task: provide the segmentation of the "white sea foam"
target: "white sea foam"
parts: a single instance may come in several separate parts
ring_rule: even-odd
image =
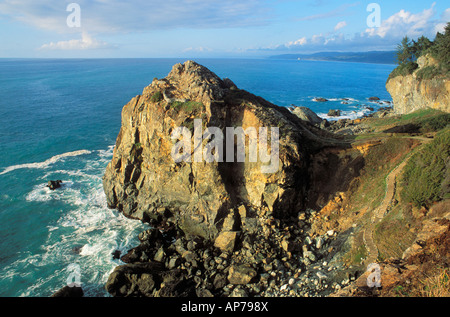
[[[23,164],[10,166],[5,168],[0,174],[1,175],[5,174],[18,169],[25,169],[23,168],[32,169],[39,169],[46,168],[52,164],[53,164],[64,158],[78,156],[91,153],[91,151],[85,150],[81,150],[77,151],[69,152],[54,156],[44,162],[32,163]]]
[[[27,253],[22,254],[0,273],[0,279],[7,279],[11,285],[16,285],[20,279],[25,288],[17,291],[17,296],[47,296],[64,286],[69,275],[68,268],[70,264],[78,264],[81,269],[81,282],[86,296],[108,296],[104,288],[107,278],[117,265],[123,264],[119,259],[113,259],[112,253],[118,249],[123,255],[131,248],[140,244],[137,235],[148,227],[139,221],[128,219],[118,212],[107,208],[106,197],[102,185],[102,178],[107,162],[111,159],[114,146],[110,146],[107,150],[92,151],[92,156],[84,157],[77,163],[78,169],[74,170],[61,168],[45,170],[37,179],[50,178],[57,175],[63,181],[62,188],[53,191],[46,187],[45,183],[34,186],[26,196],[26,200],[46,204],[58,214],[55,220],[47,225],[47,237],[39,252],[33,254]],[[56,210],[54,201],[61,205],[61,210]]]
[[[367,114],[371,112],[370,110],[364,108],[364,109],[348,111],[342,111],[340,116],[336,117],[331,116],[327,116],[329,115],[324,113],[319,113],[317,114],[320,118],[325,119],[329,121],[336,121],[342,119],[347,119],[354,120],[362,117]]]

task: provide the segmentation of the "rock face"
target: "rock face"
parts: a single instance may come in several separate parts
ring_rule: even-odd
[[[218,244],[225,249],[232,247],[225,237],[237,237],[232,232],[241,231],[246,225],[249,231],[261,215],[270,214],[281,220],[290,217],[304,206],[308,183],[308,167],[311,154],[327,145],[328,140],[320,136],[321,131],[305,124],[286,109],[274,105],[261,98],[239,89],[228,79],[223,80],[204,67],[192,61],[175,65],[167,77],[161,80],[156,79],[138,96],[125,105],[122,112],[122,124],[116,143],[112,160],[108,165],[104,176],[103,183],[109,207],[119,209],[125,216],[145,221],[169,219],[187,235],[200,237],[212,242],[219,237]],[[204,133],[208,127],[217,127],[225,137],[227,127],[253,128],[261,133],[260,128],[268,128],[270,138],[264,143],[264,138],[259,134],[260,145],[266,145],[270,153],[276,153],[276,144],[280,147],[278,157],[272,156],[270,163],[277,168],[268,174],[263,168],[268,165],[258,158],[257,162],[249,162],[252,139],[246,137],[245,150],[245,162],[238,162],[236,152],[231,154],[228,146],[216,147],[210,154],[216,154],[223,150],[223,160],[208,162],[203,159],[197,162],[195,147],[201,147],[206,151],[212,142],[206,138],[195,139],[199,126]],[[172,156],[174,146],[181,138],[171,138],[172,134],[179,126],[190,132],[185,138],[193,147],[187,155],[192,160],[185,160],[177,163]],[[279,142],[274,144],[276,128],[279,132]]]
[[[445,78],[421,79],[417,78],[417,73],[426,67],[431,66],[436,64],[436,62],[431,56],[423,56],[418,59],[419,68],[412,74],[407,76],[397,76],[389,80],[386,85],[387,90],[391,94],[394,105],[394,109],[397,114],[405,114],[413,112],[417,110],[429,107],[446,112],[450,112],[450,81]]]

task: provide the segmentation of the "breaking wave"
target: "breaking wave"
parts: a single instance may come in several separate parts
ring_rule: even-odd
[[[62,159],[69,157],[73,157],[88,154],[92,153],[90,152],[92,151],[84,150],[80,150],[78,151],[68,152],[54,156],[49,159],[44,161],[44,162],[33,163],[29,163],[17,165],[10,166],[5,168],[0,174],[1,175],[5,174],[18,169],[39,169],[46,168]]]

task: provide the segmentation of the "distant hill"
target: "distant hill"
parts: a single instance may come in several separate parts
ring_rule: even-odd
[[[296,59],[314,61],[330,61],[353,62],[367,63],[386,64],[396,64],[396,51],[369,51],[367,52],[322,52],[311,54],[285,54],[272,56],[269,58],[276,59]]]

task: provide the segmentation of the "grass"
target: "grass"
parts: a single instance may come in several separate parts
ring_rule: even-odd
[[[373,236],[379,252],[379,260],[383,261],[384,260],[392,257],[401,258],[403,253],[411,244],[417,235],[409,228],[416,227],[416,221],[412,215],[411,208],[405,208],[405,206],[399,204],[394,207],[375,227]]]
[[[426,145],[423,150],[413,155],[404,169],[404,173],[401,182],[403,188],[401,192],[401,196],[404,201],[413,203],[416,207],[424,206],[428,206],[432,203],[441,200],[449,195],[449,171],[448,169],[450,153],[450,127],[437,134],[432,143]]]
[[[423,287],[419,292],[419,296],[424,297],[450,297],[450,273],[448,268],[440,268],[434,274],[426,276],[423,280],[420,281]]]
[[[439,122],[441,129],[444,124],[450,124],[450,114],[437,110],[429,108],[425,109],[421,109],[406,115],[383,118],[383,120],[375,119],[367,121],[369,125],[380,130],[380,128],[385,128],[393,125],[397,126],[409,124],[415,124],[419,126],[423,126],[430,122]],[[436,131],[440,129],[438,126]]]
[[[182,111],[186,113],[190,113],[195,111],[200,110],[203,108],[203,104],[201,102],[187,101],[188,102],[173,101],[170,106],[174,109],[178,111]]]
[[[359,185],[355,192],[353,192],[351,199],[352,203],[349,205],[353,206],[353,211],[357,211],[367,207],[373,210],[380,205],[385,195],[386,181],[386,177],[394,167],[400,163],[409,152],[415,143],[413,140],[397,137],[391,137],[386,139],[382,143],[371,148],[365,159],[365,165],[359,178]]]
[[[396,297],[413,297],[417,298],[421,297],[426,298],[433,298],[450,297],[450,273],[448,268],[444,268],[438,266],[431,272],[426,273],[422,272],[421,274],[423,277],[413,283],[409,285],[397,285],[390,290],[387,296]]]

